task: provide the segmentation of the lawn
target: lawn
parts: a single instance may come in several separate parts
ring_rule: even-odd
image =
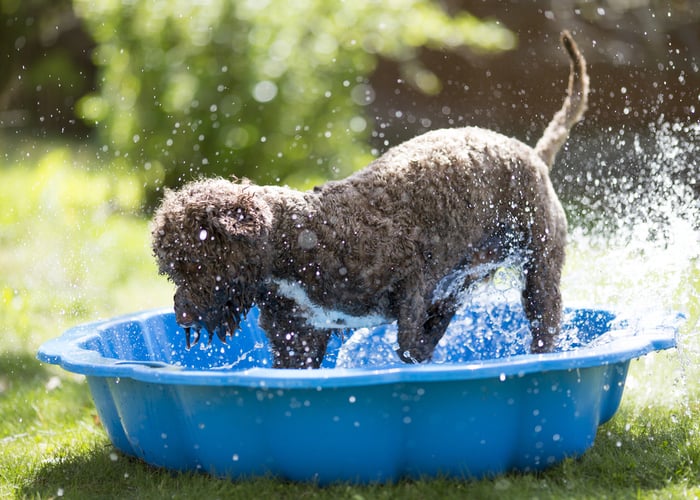
[[[34,359],[38,345],[73,325],[146,308],[171,304],[172,286],[158,274],[149,249],[148,220],[139,212],[143,192],[130,176],[85,167],[96,161],[90,151],[53,146],[17,152],[0,167],[0,315],[2,319],[0,357],[0,498],[162,498],[436,498],[657,498],[700,497],[700,403],[698,319],[700,312],[700,273],[697,252],[697,231],[678,221],[672,225],[671,237],[661,245],[633,238],[621,242],[601,240],[574,232],[564,282],[565,297],[568,302],[682,310],[689,317],[680,334],[680,349],[650,355],[632,364],[621,408],[612,420],[600,428],[594,447],[581,458],[567,460],[539,474],[507,474],[478,481],[439,478],[386,485],[359,486],[342,484],[324,488],[266,478],[235,482],[193,474],[176,474],[151,467],[114,451],[101,427],[84,379]]]

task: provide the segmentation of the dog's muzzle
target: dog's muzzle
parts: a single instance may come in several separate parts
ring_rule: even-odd
[[[222,343],[226,343],[226,338],[233,335],[250,306],[244,307],[240,295],[233,293],[233,290],[217,289],[213,295],[213,305],[201,307],[188,297],[189,292],[179,287],[174,298],[176,321],[185,330],[186,346],[188,350],[200,341],[202,328],[209,332],[208,343],[210,345],[215,333]]]

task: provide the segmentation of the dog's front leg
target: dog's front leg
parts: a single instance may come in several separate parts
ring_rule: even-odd
[[[319,368],[324,358],[330,337],[330,330],[319,330],[298,325],[291,328],[287,328],[268,337],[271,343],[273,358],[273,368],[291,368],[298,369],[303,368],[314,369]]]
[[[427,311],[427,317],[424,326],[424,334],[426,338],[426,343],[433,346],[435,348],[444,335],[449,325],[457,310],[457,301],[455,295],[451,295],[440,300],[433,302],[429,307]]]
[[[266,332],[272,351],[274,368],[319,368],[323,360],[332,331],[315,329],[307,324],[305,319],[294,315],[294,302],[281,298],[271,303],[260,306],[261,311],[259,323],[262,329]]]

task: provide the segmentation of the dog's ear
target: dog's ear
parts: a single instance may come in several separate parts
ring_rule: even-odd
[[[238,198],[235,203],[227,207],[218,214],[217,221],[220,227],[226,234],[235,238],[258,238],[268,233],[272,217],[271,211],[267,203],[252,194],[246,194]]]

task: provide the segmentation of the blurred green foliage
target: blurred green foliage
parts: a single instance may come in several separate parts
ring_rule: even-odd
[[[451,17],[432,0],[357,0],[338,2],[315,0],[224,0],[183,1],[109,0],[98,2],[75,0],[73,5],[98,44],[93,58],[101,72],[99,91],[84,97],[78,104],[79,115],[98,127],[105,154],[121,158],[138,169],[151,195],[163,185],[176,185],[199,175],[242,175],[266,183],[283,183],[306,188],[329,177],[342,177],[372,159],[367,140],[373,127],[362,108],[374,100],[374,92],[367,80],[381,56],[399,61],[405,81],[426,93],[440,92],[440,80],[419,62],[422,48],[454,49],[465,46],[477,51],[498,51],[513,48],[516,37],[496,21],[481,20],[463,12]]]
[[[72,137],[83,137],[88,129],[75,117],[73,108],[76,100],[93,90],[95,68],[90,59],[90,49],[94,44],[74,16],[71,0],[0,0],[0,114],[0,129],[21,129],[25,132],[38,133],[56,132],[67,133]]]
[[[0,352],[35,349],[41,341],[78,322],[130,311],[137,306],[145,308],[167,304],[171,299],[171,285],[158,275],[150,250],[150,231],[141,211],[144,193],[140,183],[129,173],[118,174],[105,170],[89,171],[84,167],[94,161],[95,152],[91,149],[79,150],[75,144],[56,143],[48,146],[43,139],[42,146],[22,148],[21,144],[15,154],[0,156],[0,243],[0,316],[3,320],[2,335],[5,341]]]

